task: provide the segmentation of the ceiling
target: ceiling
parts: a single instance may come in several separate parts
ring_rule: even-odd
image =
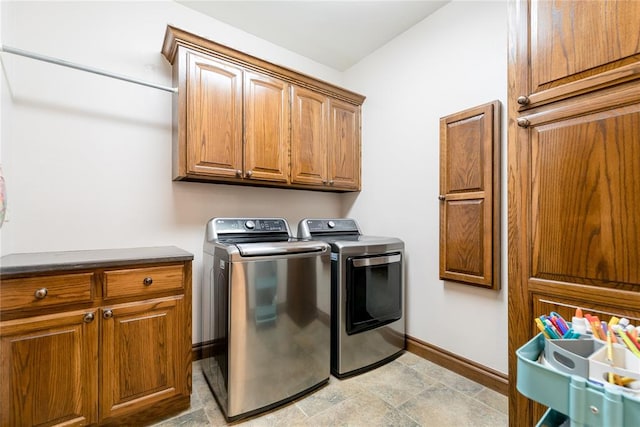
[[[449,1],[422,0],[404,1],[361,1],[357,0],[343,1],[311,1],[305,0],[289,1],[195,1],[175,0],[180,4],[195,10],[337,70],[344,71],[372,52],[425,18]]]

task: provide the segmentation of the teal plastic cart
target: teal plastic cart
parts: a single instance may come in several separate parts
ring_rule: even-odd
[[[538,423],[539,427],[550,427],[561,426],[568,418],[572,427],[640,427],[640,399],[610,387],[602,386],[589,382],[586,378],[575,375],[569,375],[538,363],[539,356],[544,351],[545,339],[543,334],[539,334],[516,351],[517,359],[517,389],[523,395],[550,408]]]

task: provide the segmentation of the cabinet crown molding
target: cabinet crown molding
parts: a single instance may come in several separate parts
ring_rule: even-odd
[[[358,106],[363,104],[365,96],[317,79],[285,67],[274,64],[256,57],[170,25],[168,25],[166,30],[161,53],[173,66],[177,51],[180,46],[235,63],[245,68],[260,72],[300,86],[308,88]]]

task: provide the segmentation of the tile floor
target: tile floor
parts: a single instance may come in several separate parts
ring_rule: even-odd
[[[329,384],[310,395],[260,416],[235,422],[233,426],[261,427],[282,426],[364,426],[369,427],[386,426],[484,426],[491,427],[508,426],[508,404],[507,397],[411,353],[406,352],[397,359],[372,371],[342,381],[331,376]],[[156,427],[199,426],[223,426],[227,425],[214,398],[203,377],[199,360],[193,364],[193,390],[190,409],[174,417],[155,424]]]

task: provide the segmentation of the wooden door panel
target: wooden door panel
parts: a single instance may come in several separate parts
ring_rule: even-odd
[[[22,426],[47,425],[54,423],[66,423],[77,425],[86,425],[97,421],[97,411],[98,387],[97,378],[98,330],[97,321],[84,322],[84,315],[96,311],[77,311],[67,313],[3,322],[0,331],[1,376],[2,398],[0,416],[0,425],[18,425]]]
[[[326,96],[313,91],[292,85],[291,160],[291,183],[321,185],[328,183],[327,172],[327,156],[328,100]]]
[[[183,340],[178,327],[184,303],[182,296],[136,303],[124,304],[102,309],[103,322],[102,341],[101,391],[102,401],[101,418],[105,419],[130,413],[138,407],[142,408],[165,399],[185,393],[186,387],[186,379],[182,377],[182,350]],[[108,312],[112,313],[111,317],[104,315]]]
[[[484,235],[484,228],[485,204],[483,199],[473,199],[469,200],[452,200],[444,203],[444,222],[445,226],[442,244],[443,253],[441,259],[444,263],[442,276],[448,279],[474,283],[487,286],[486,270],[491,270],[491,257],[485,262],[485,250],[490,248],[485,248]]]
[[[245,78],[245,162],[244,169],[246,178],[283,182],[288,183],[289,179],[289,161],[288,157],[289,137],[289,85],[283,81],[259,74],[247,72]]]
[[[636,105],[559,121],[534,127],[531,134],[532,171],[530,184],[532,197],[531,212],[532,241],[531,252],[531,277],[602,286],[632,289],[640,283],[640,184],[636,174],[640,167],[640,103]]]
[[[445,147],[447,151],[444,155],[446,160],[446,166],[444,178],[444,188],[442,194],[476,191],[481,191],[485,190],[484,175],[484,162],[492,160],[484,157],[484,146],[483,142],[491,128],[486,129],[484,125],[486,120],[482,111],[480,114],[460,120],[451,120],[446,126],[446,134],[447,142]]]
[[[536,104],[566,97],[631,80],[640,78],[640,34],[638,27],[640,12],[640,2],[628,0],[554,2],[532,0],[530,4],[531,18],[530,40],[531,50],[531,72],[530,103]]]
[[[187,173],[210,175],[226,177],[235,177],[242,167],[242,70],[233,66],[188,52],[187,57],[188,74],[187,91]]]
[[[499,244],[497,234],[499,230],[499,171],[500,147],[499,118],[500,104],[496,101],[465,110],[440,119],[440,261],[439,278],[447,280],[452,280],[495,289],[499,289]]]
[[[360,107],[337,100],[331,99],[329,105],[329,115],[330,119],[328,152],[329,156],[329,185],[339,188],[350,189],[360,189],[360,165],[361,161],[360,140]]]

